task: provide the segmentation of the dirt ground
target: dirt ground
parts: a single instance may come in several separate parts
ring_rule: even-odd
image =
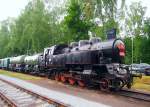
[[[121,96],[109,94],[101,91],[95,90],[88,88],[81,88],[77,86],[73,86],[52,80],[46,79],[48,78],[42,78],[44,79],[36,80],[26,80],[28,81],[35,84],[46,88],[49,89],[65,93],[75,96],[80,97],[84,99],[96,102],[101,103],[112,106],[113,107],[150,107],[150,102],[148,102],[137,100],[134,99]]]

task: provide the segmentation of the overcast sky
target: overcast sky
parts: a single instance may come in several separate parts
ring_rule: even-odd
[[[0,0],[0,21],[7,19],[7,17],[17,17],[20,13],[23,8],[24,10],[24,8],[30,0]],[[149,16],[150,18],[150,0],[142,0],[143,7],[144,6],[148,7],[147,8],[146,16]],[[135,1],[139,1],[141,0],[126,0],[126,2],[128,5],[131,4],[132,1],[135,2]]]
[[[129,5],[133,2],[136,2],[141,1],[142,5],[146,7],[147,7],[146,14],[147,17],[150,17],[150,0],[126,0],[126,4]]]
[[[26,6],[29,0],[0,0],[0,21],[7,19],[7,17],[17,17],[20,13],[23,8],[24,10],[25,4]]]

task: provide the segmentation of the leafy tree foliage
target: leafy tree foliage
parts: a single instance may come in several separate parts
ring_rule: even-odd
[[[129,35],[134,36],[138,36],[143,34],[143,28],[145,13],[146,7],[143,7],[141,4],[141,2],[132,2],[134,3],[130,5],[129,8],[129,10],[125,13],[127,13],[127,17],[125,21],[126,21],[126,29],[128,33],[129,31]]]
[[[80,0],[78,1],[82,1],[81,2],[83,9],[83,13],[86,18],[91,22],[91,19],[94,23],[94,24],[90,30],[92,31],[90,32],[94,32],[97,36],[99,36],[103,39],[105,39],[106,31],[107,31],[113,28],[117,28],[117,33],[119,33],[118,19],[117,21],[116,17],[120,17],[120,15],[118,13],[122,12],[123,9],[125,4],[125,0],[121,0],[121,9],[119,8],[118,10],[117,6],[118,8],[118,0]],[[95,21],[96,18],[100,19],[98,20],[100,21]]]
[[[144,32],[144,36],[145,35],[150,38],[150,18],[147,18],[144,22],[144,30],[143,28]]]
[[[145,10],[146,8],[142,6],[140,2],[136,2],[132,4],[131,3],[129,10],[127,11],[128,17],[126,20],[126,29],[128,33],[128,37],[129,36],[131,37],[125,38],[126,44],[127,55],[126,56],[126,63],[132,63],[132,50],[133,52],[133,63],[142,63],[140,62],[150,63],[150,47],[149,49],[150,43],[150,37],[149,39],[150,32],[149,34],[150,29],[149,25],[150,25],[149,19],[143,20],[145,19],[144,14],[145,16]],[[132,48],[132,39],[130,38],[133,38],[133,51]]]
[[[87,22],[86,19],[85,20],[82,14],[82,10],[80,5],[78,1],[79,0],[70,0],[70,4],[67,10],[68,14],[64,19],[64,24],[66,25],[67,29],[68,30],[70,31],[72,40],[76,40],[75,41],[82,39],[87,39],[88,37],[88,32],[90,28],[90,23]]]
[[[124,39],[126,46],[126,54],[125,63],[129,64],[132,63],[132,42],[131,37],[133,37],[133,62],[138,63],[143,62],[150,63],[150,19],[144,17],[145,12],[146,8],[142,6],[140,2],[131,4],[130,8],[125,8],[125,0],[121,0],[121,8],[118,9],[118,0],[64,0],[66,5],[62,3],[60,7],[58,2],[61,2],[61,0],[56,1],[54,0],[48,1],[44,0],[31,0],[24,9],[19,17],[15,19],[9,18],[1,22],[0,23],[0,58],[14,56],[24,54],[31,54],[35,53],[42,52],[44,48],[55,44],[64,43],[66,44],[72,41],[77,41],[83,39],[88,39],[89,37],[88,32],[90,31],[97,36],[101,37],[103,40],[106,39],[106,31],[113,28],[117,28],[117,33],[123,29],[120,28],[125,28],[126,34],[127,35]],[[125,21],[125,24],[121,26],[120,21]],[[57,6],[52,6],[55,4]]]
[[[55,29],[53,28],[56,28],[56,19],[51,15],[53,14],[51,11],[51,13],[46,10],[45,9],[44,2],[41,1],[41,0],[37,0],[34,2],[29,2],[22,14],[11,24],[3,24],[3,25],[0,32],[1,33],[0,36],[3,44],[0,45],[3,47],[4,47],[1,51],[4,53],[0,56],[7,56],[25,54],[41,52],[43,49],[44,48],[50,45],[55,44],[55,37],[57,36],[56,33],[57,33]],[[3,39],[5,40],[2,40]]]

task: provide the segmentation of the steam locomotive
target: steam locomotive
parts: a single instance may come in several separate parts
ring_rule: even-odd
[[[125,56],[125,46],[124,42],[120,39],[113,39],[105,41],[102,42],[100,38],[94,37],[89,40],[81,40],[78,42],[73,42],[68,45],[64,44],[55,45],[44,49],[44,52],[30,56],[26,55],[21,55],[21,56],[5,58],[0,60],[0,67],[4,69],[9,69],[9,70],[22,72],[34,74],[39,75],[43,75],[47,76],[52,79],[55,79],[56,81],[60,81],[64,83],[68,82],[72,85],[77,84],[82,87],[86,86],[87,85],[98,85],[102,90],[106,90],[113,89],[118,90],[125,86],[129,87],[130,88],[132,84],[133,76],[130,72],[123,64],[123,60]]]

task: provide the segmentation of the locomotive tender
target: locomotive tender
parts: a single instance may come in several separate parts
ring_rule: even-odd
[[[133,76],[128,69],[124,68],[123,65],[123,60],[125,56],[125,47],[124,42],[120,39],[113,39],[105,41],[102,42],[100,38],[99,38],[94,37],[89,40],[81,40],[78,42],[73,42],[69,45],[64,44],[56,45],[46,48],[45,48],[43,53],[42,54],[38,54],[31,56],[27,56],[25,55],[17,57],[11,57],[9,62],[6,62],[10,65],[6,69],[16,70],[16,71],[40,74],[44,74],[50,78],[52,78],[58,81],[67,82],[68,82],[72,85],[73,85],[78,82],[78,85],[83,87],[87,85],[99,85],[101,89],[105,90],[112,89],[120,89],[125,86],[129,87],[130,88],[132,84]],[[2,63],[4,59],[1,59],[0,62]],[[0,64],[2,69],[3,68],[3,64]],[[20,67],[20,70],[15,68]]]

